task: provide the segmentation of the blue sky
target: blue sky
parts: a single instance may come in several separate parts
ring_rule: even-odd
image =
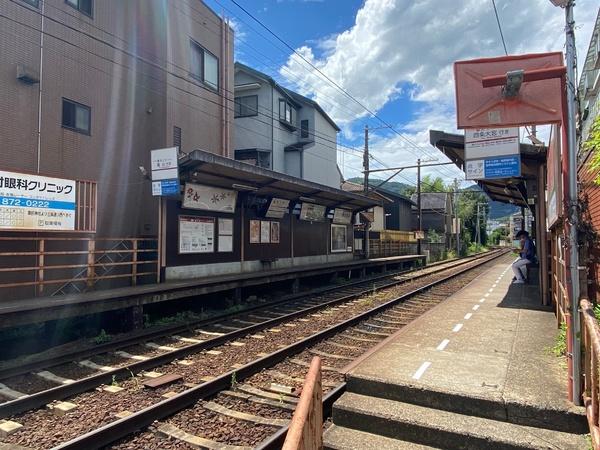
[[[381,129],[373,132],[370,146],[375,157],[373,167],[396,166],[414,163],[417,157],[445,159],[428,141],[429,128],[456,133],[452,65],[454,60],[503,55],[503,50],[491,2],[483,0],[236,0],[276,34],[383,120],[393,126],[395,131]],[[362,154],[344,147],[363,148],[363,126],[382,127],[381,121],[369,115],[364,108],[351,100],[261,27],[229,0],[206,0],[207,5],[231,18],[236,32],[236,56],[238,60],[269,74],[285,85],[315,99],[341,127],[338,163],[347,178],[359,175]],[[509,54],[563,50],[564,14],[547,0],[496,0]],[[587,50],[593,25],[598,9],[597,0],[578,0],[575,12],[579,53]],[[430,174],[443,176],[448,181],[455,177],[463,178],[462,172],[452,166],[430,169]],[[408,171],[398,181],[414,180],[415,173]]]

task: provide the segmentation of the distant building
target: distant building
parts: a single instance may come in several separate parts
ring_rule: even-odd
[[[203,2],[195,0],[164,1],[160,0],[129,1],[18,0],[1,2],[3,20],[0,29],[0,164],[2,170],[87,181],[77,188],[78,202],[76,213],[77,231],[96,232],[96,236],[122,237],[158,234],[158,201],[152,197],[151,184],[140,174],[140,165],[150,170],[150,150],[176,146],[184,152],[201,149],[224,156],[234,156],[231,148],[233,116],[224,99],[233,91],[233,30]]]
[[[580,144],[586,141],[589,135],[591,125],[600,113],[600,12],[599,10],[596,20],[589,47],[584,59],[578,88],[580,109],[580,131],[579,138]]]
[[[240,63],[235,63],[235,136],[234,141],[235,159],[279,172],[339,189],[342,180],[337,165],[337,133],[341,130],[317,103],[310,99],[283,87],[268,75]]]
[[[422,221],[422,228],[425,233],[432,230],[444,237],[446,243],[450,243],[450,236],[452,232],[452,216],[453,212],[452,203],[452,194],[448,193],[421,193],[421,199]],[[413,194],[410,199],[416,204],[412,208],[413,226],[415,230],[418,230],[417,194]]]
[[[412,207],[416,206],[413,200],[403,195],[395,193],[385,189],[377,189],[381,194],[389,198],[392,201],[384,204],[385,222],[385,230],[410,231],[415,230],[412,216]]]

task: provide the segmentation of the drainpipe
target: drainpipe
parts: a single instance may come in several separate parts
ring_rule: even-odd
[[[40,46],[39,69],[39,88],[38,111],[38,119],[37,142],[37,159],[36,172],[40,174],[41,164],[41,136],[42,114],[43,70],[44,41],[45,9],[45,1],[41,1],[41,12],[40,35]]]

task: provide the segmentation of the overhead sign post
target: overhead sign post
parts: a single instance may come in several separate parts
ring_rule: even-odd
[[[72,180],[55,178],[19,173],[0,171],[0,229],[46,231],[75,231],[76,197],[76,182]]]
[[[167,196],[178,195],[180,191],[179,186],[178,159],[178,147],[172,147],[170,148],[151,150],[152,196]]]
[[[519,132],[519,127],[504,127],[502,128],[487,128],[483,129],[475,128],[465,129],[465,167],[466,179],[470,180],[504,178],[517,177],[521,175]]]

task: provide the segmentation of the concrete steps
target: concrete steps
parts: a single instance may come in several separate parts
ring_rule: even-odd
[[[323,448],[326,450],[427,450],[436,449],[435,447],[427,446],[385,437],[352,429],[341,427],[333,424],[327,431],[327,438]]]
[[[430,386],[419,386],[403,380],[385,381],[374,378],[349,374],[347,378],[347,391],[364,395],[398,401],[452,412],[536,427],[571,433],[584,434],[589,432],[584,408],[568,405],[566,401],[562,404],[552,403],[531,402],[527,397],[500,395],[477,396],[473,393],[462,393],[458,391],[451,392]]]
[[[324,439],[326,448],[336,448],[344,431],[341,427],[352,430],[349,436],[355,431],[365,434],[376,432],[381,437],[387,438],[385,449],[420,448],[407,446],[407,442],[441,449],[488,449],[503,450],[526,449],[544,449],[579,450],[588,448],[583,435],[534,427],[436,409],[395,400],[372,397],[351,392],[347,392],[334,404],[333,421],[336,426],[326,433]]]

